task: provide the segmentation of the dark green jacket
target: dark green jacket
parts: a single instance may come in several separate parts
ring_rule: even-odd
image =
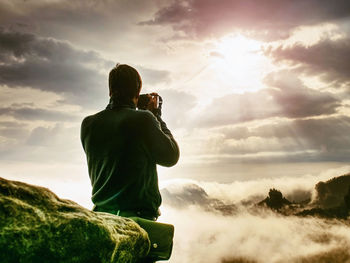
[[[136,110],[133,103],[116,106],[112,109],[108,108],[94,115],[89,116],[84,119],[81,126],[81,141],[87,157],[88,168],[92,186],[92,200],[95,205],[103,209],[141,211],[157,216],[161,200],[158,183],[156,164],[170,167],[177,163],[179,156],[179,148],[173,137],[160,117],[156,118],[150,111]]]

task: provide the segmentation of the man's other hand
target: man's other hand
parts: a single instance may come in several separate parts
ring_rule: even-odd
[[[147,104],[147,109],[151,111],[155,116],[160,116],[161,114],[160,109],[158,109],[158,97],[159,99],[158,93],[149,93],[151,94],[146,94],[148,95],[150,99],[148,105]]]

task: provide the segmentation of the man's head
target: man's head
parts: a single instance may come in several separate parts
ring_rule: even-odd
[[[109,72],[109,93],[110,97],[114,97],[119,100],[126,101],[134,100],[138,98],[142,85],[142,81],[140,76],[138,72],[132,67],[128,65],[124,64],[118,64]]]

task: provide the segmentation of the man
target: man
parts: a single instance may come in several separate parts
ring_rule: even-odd
[[[104,211],[127,217],[136,216],[152,220],[156,220],[159,215],[159,207],[161,203],[156,166],[157,164],[170,167],[177,163],[179,156],[179,148],[171,133],[161,118],[161,113],[156,104],[156,96],[150,96],[150,101],[146,110],[137,110],[136,108],[142,84],[141,77],[135,69],[127,65],[118,65],[109,73],[109,88],[110,102],[106,109],[85,118],[81,126],[81,141],[87,157],[88,168],[92,186],[92,199],[95,211]]]

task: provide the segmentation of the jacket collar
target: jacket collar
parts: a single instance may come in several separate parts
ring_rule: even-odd
[[[123,99],[123,101],[119,99],[114,97],[110,97],[109,103],[106,108],[107,109],[124,108],[129,108],[136,109],[136,106],[132,100],[124,101]]]

